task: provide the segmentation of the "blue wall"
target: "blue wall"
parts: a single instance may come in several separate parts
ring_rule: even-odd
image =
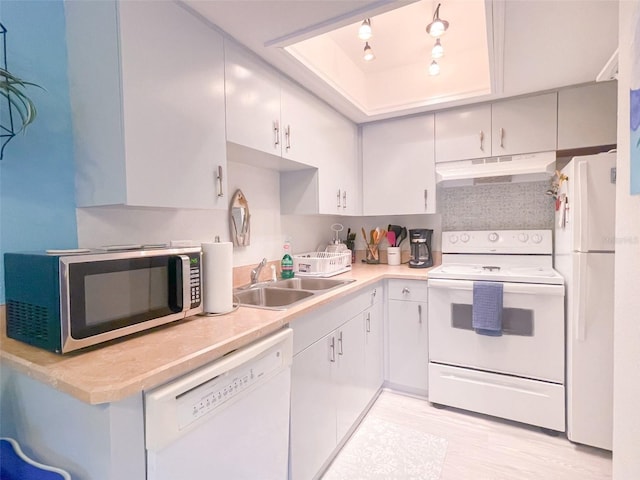
[[[29,92],[37,107],[38,116],[35,122],[27,128],[26,134],[20,134],[13,138],[5,148],[4,158],[0,163],[0,252],[32,250],[43,250],[49,248],[73,248],[77,246],[77,239],[72,132],[67,69],[64,8],[62,0],[33,1],[2,0],[0,20],[7,30],[7,68],[18,76],[43,86],[45,91],[30,87]],[[5,302],[4,277],[4,262],[0,261],[0,304]],[[6,110],[0,110],[2,116],[6,115]]]

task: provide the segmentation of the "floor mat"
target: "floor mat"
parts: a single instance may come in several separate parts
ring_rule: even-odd
[[[404,426],[378,419],[366,417],[324,475],[322,480],[383,480],[399,479],[432,480],[439,479],[446,453],[447,443],[445,439]]]

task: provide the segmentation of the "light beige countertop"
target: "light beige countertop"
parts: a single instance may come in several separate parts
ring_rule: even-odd
[[[283,327],[302,315],[354,292],[365,286],[387,278],[426,280],[428,269],[411,269],[406,266],[381,265],[354,265],[353,270],[333,278],[355,279],[356,281],[312,298],[284,311],[275,311],[244,307],[222,316],[196,316],[84,350],[63,355],[52,353],[6,337],[4,306],[0,306],[0,361],[20,372],[90,404],[115,402],[137,393],[157,386],[208,363]]]

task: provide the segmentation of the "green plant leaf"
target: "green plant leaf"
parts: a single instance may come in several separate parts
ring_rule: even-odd
[[[32,102],[21,97],[14,96],[4,92],[0,92],[9,102],[14,107],[14,111],[16,111],[20,117],[22,126],[16,133],[17,133],[23,130],[35,120],[37,112],[35,106]]]
[[[19,116],[22,124],[16,133],[24,130],[30,124],[34,122],[37,116],[37,111],[35,105],[29,96],[25,93],[25,87],[32,87],[43,88],[36,84],[23,80],[4,69],[0,68],[0,94],[8,100],[9,108],[13,108]]]

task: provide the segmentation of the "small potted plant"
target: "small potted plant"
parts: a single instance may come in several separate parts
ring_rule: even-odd
[[[37,115],[37,111],[34,103],[26,92],[26,87],[31,86],[39,87],[38,85],[21,79],[4,68],[0,68],[0,94],[3,98],[3,102],[2,111],[6,105],[8,112],[2,115],[2,125],[0,125],[0,136],[2,139],[2,145],[0,148],[0,160],[2,159],[5,145],[18,133],[24,131],[26,127],[34,121]],[[17,113],[21,124],[16,125],[16,121],[13,116]]]

